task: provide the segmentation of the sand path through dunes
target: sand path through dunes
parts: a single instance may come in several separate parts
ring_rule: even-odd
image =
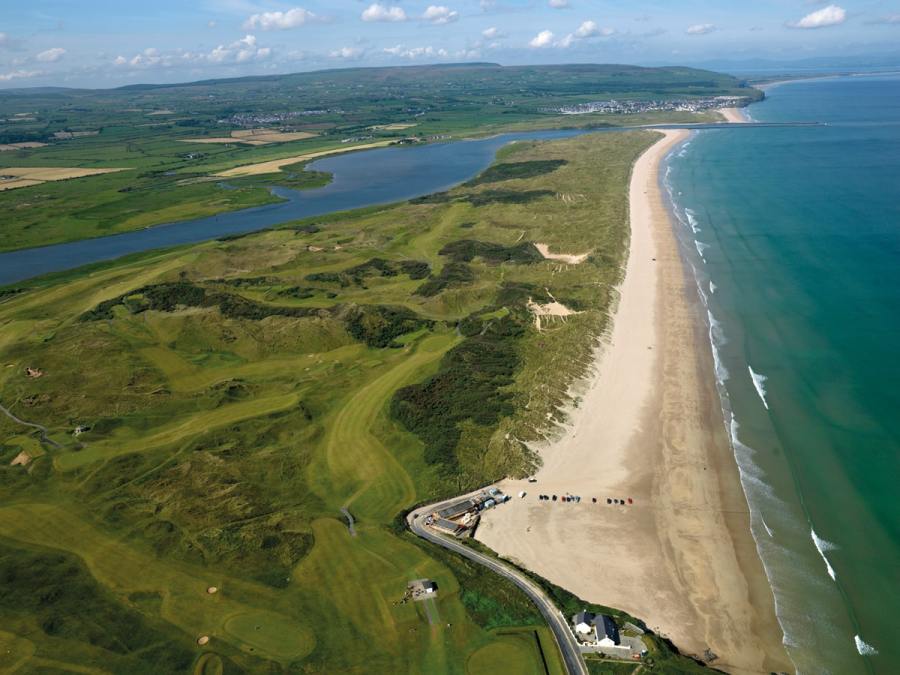
[[[658,182],[658,163],[688,132],[675,129],[644,153],[634,165],[630,188],[631,236],[628,261],[610,338],[598,355],[595,371],[563,437],[539,450],[544,461],[535,484],[509,480],[500,486],[510,495],[526,489],[527,496],[486,513],[476,536],[488,546],[589,601],[620,608],[640,617],[686,652],[701,658],[708,648],[718,656],[713,665],[731,672],[760,673],[793,669],[783,649],[772,598],[749,528],[749,518],[734,459],[725,434],[700,305],[683,265]],[[538,494],[580,495],[579,503],[538,501]],[[634,499],[631,506],[607,505],[607,499]]]

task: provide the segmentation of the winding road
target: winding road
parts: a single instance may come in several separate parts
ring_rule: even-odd
[[[48,437],[48,429],[42,425],[35,423],[26,421],[19,418],[7,408],[0,403],[0,411],[15,422],[20,424],[26,426],[36,429],[40,432],[40,439],[41,443],[51,445],[57,448],[61,447],[59,443]]]
[[[407,515],[407,523],[414,534],[433,543],[455,552],[483,566],[515,583],[536,605],[552,631],[563,658],[566,670],[569,675],[588,675],[588,671],[576,641],[563,614],[558,610],[549,597],[537,584],[513,567],[468,547],[452,537],[441,535],[425,525],[427,515],[450,504],[482,492],[478,490],[471,493],[434,504],[421,507]]]

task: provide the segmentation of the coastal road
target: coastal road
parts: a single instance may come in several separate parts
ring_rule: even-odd
[[[568,626],[568,622],[549,597],[540,587],[518,570],[489,556],[468,547],[451,537],[440,534],[425,525],[425,520],[427,515],[445,506],[482,492],[478,490],[471,493],[435,504],[420,507],[408,514],[407,521],[410,528],[416,535],[433,543],[455,552],[485,567],[516,584],[535,604],[550,627],[563,658],[566,670],[569,675],[588,675],[588,671],[575,639]]]

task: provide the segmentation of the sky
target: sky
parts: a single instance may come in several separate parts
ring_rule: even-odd
[[[107,88],[135,83],[156,83],[346,67],[484,61],[507,65],[550,63],[626,63],[642,65],[702,64],[757,59],[784,61],[817,57],[845,57],[893,54],[900,64],[900,0],[537,0],[301,0],[300,4],[271,0],[0,0],[0,88],[47,86]]]

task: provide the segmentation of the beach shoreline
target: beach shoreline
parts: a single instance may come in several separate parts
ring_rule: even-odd
[[[582,391],[559,438],[536,449],[544,460],[535,484],[509,480],[500,485],[510,494],[527,490],[527,496],[486,514],[476,537],[501,555],[545,577],[590,602],[619,608],[644,619],[653,630],[669,638],[684,652],[698,658],[710,658],[715,667],[732,672],[749,673],[794,670],[782,644],[782,632],[775,616],[774,600],[751,533],[749,511],[722,416],[704,310],[683,259],[659,182],[659,167],[670,151],[689,136],[686,130],[669,130],[637,160],[633,168],[629,194],[632,231],[627,264],[610,332],[597,353],[594,373],[577,386]],[[577,495],[582,499],[576,504],[538,500],[538,494]],[[634,500],[632,505],[610,505],[608,499]]]
[[[723,116],[725,122],[732,123],[746,123],[750,121],[749,115],[747,113],[745,108],[732,107],[728,108],[721,108],[716,111]]]

